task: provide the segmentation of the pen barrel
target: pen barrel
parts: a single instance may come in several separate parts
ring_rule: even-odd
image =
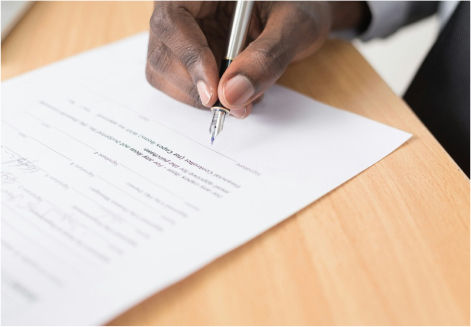
[[[229,59],[233,60],[243,49],[245,45],[246,40],[252,15],[254,1],[237,1],[235,7],[233,16],[231,22],[229,36],[228,41],[226,47],[226,55],[224,59]]]
[[[233,60],[234,59],[223,59],[221,63],[220,69],[219,72],[219,77],[221,78]],[[220,101],[219,98],[213,107],[224,107]]]
[[[253,10],[254,1],[237,1],[231,22],[229,32],[229,37],[226,46],[226,51],[220,67],[219,76],[221,78],[231,63],[242,50],[245,45]],[[218,107],[224,107],[218,98],[213,108]]]

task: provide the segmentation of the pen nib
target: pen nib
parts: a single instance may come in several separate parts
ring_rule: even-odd
[[[211,144],[213,144],[216,137],[222,130],[223,128],[224,120],[226,113],[224,110],[216,109],[213,112],[213,118],[209,129],[211,136]]]

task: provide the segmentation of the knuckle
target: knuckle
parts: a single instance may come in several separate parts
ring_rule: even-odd
[[[150,22],[150,28],[152,32],[158,39],[165,40],[169,38],[173,30],[174,22],[172,18],[172,11],[174,6],[174,2],[165,2],[161,5],[158,5],[155,9],[151,17]]]
[[[287,18],[286,19],[291,26],[296,26],[296,28],[288,29],[293,36],[293,38],[299,40],[295,35],[300,35],[299,31],[304,31],[304,40],[298,45],[305,46],[315,41],[318,37],[319,29],[328,18],[329,14],[325,5],[320,2],[310,3],[296,2],[290,9],[287,14]]]
[[[270,46],[264,47],[257,47],[253,52],[253,56],[255,61],[259,63],[259,65],[265,74],[272,75],[279,77],[285,69],[286,65],[285,55],[283,54],[282,47],[277,43]]]
[[[209,46],[199,45],[186,45],[181,47],[178,51],[178,52],[180,59],[186,68],[190,71],[195,68],[204,54],[204,51],[209,48],[207,47]]]
[[[164,13],[164,9],[160,6],[158,7],[156,7],[151,16],[150,21],[150,28],[152,32],[157,33],[160,29],[162,25],[163,21],[163,19],[166,15]]]
[[[148,64],[155,68],[158,71],[163,74],[167,72],[170,66],[172,58],[172,53],[163,42],[158,42],[153,45],[148,55]]]
[[[189,51],[184,51],[181,56],[181,59],[184,65],[189,69],[193,68],[194,66],[198,61],[199,53],[194,49],[189,49]]]
[[[197,107],[201,106],[201,101],[196,85],[192,84],[194,85],[190,86],[188,92],[187,92],[191,99],[195,102],[193,105],[193,106]]]

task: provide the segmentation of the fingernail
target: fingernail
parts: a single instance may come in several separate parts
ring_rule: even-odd
[[[245,118],[245,117],[247,113],[247,107],[240,107],[242,108],[232,109],[230,110],[230,114],[236,118],[241,119]]]
[[[204,82],[200,80],[200,81],[197,82],[197,88],[202,104],[206,106],[209,102],[212,96],[212,93],[209,88]]]
[[[224,86],[224,95],[225,99],[230,105],[235,106],[240,106],[247,102],[251,98],[254,93],[254,88],[249,80],[245,76],[241,75],[236,75],[236,76],[227,81]]]

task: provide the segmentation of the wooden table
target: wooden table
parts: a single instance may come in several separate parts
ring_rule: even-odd
[[[212,325],[279,324],[312,325],[351,324],[470,325],[470,286],[469,181],[429,132],[403,101],[394,94],[351,44],[332,40],[315,56],[290,67],[278,82],[318,100],[415,134],[411,140],[383,160],[269,231],[212,263],[191,276],[146,300],[114,320],[110,324],[150,325],[155,324]],[[6,79],[69,56],[147,29],[153,5],[149,2],[42,2],[36,4],[2,45],[2,80]]]

